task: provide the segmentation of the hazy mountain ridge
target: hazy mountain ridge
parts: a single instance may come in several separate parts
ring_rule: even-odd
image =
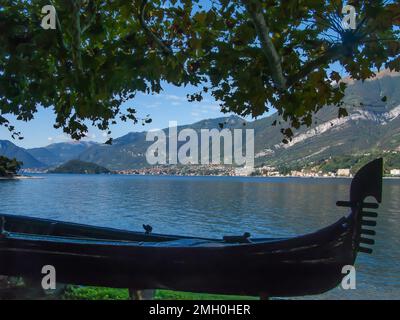
[[[256,132],[256,161],[269,164],[291,164],[301,162],[306,162],[328,158],[335,155],[361,153],[373,150],[399,150],[400,142],[400,77],[397,72],[389,75],[381,74],[374,80],[368,80],[363,83],[358,81],[351,84],[347,89],[344,104],[349,113],[348,117],[337,119],[338,111],[336,107],[327,106],[316,114],[317,123],[310,128],[302,128],[296,132],[294,138],[287,144],[282,143],[273,137],[276,132],[264,125],[257,125],[261,132]],[[259,141],[260,136],[272,138],[268,143]],[[261,124],[268,119],[261,119]],[[263,148],[257,151],[257,146]]]
[[[113,145],[98,145],[91,148],[82,153],[79,157],[80,160],[95,163],[113,170],[130,169],[136,169],[149,166],[145,157],[147,149],[155,142],[153,141],[146,141],[146,132],[133,132],[114,140]],[[236,116],[218,118],[203,120],[190,125],[178,126],[178,132],[184,129],[190,128],[198,132],[202,129],[220,129],[219,124],[224,124],[224,127],[230,129],[243,128],[246,121]],[[165,133],[168,137],[168,129],[162,129]],[[178,142],[178,149],[184,142]]]
[[[235,116],[203,120],[190,125],[179,126],[178,131],[188,128],[192,128],[198,132],[202,129],[220,129],[220,124],[229,129],[254,129],[255,137],[255,157],[256,165],[266,164],[271,165],[288,165],[306,163],[328,158],[337,155],[362,153],[379,150],[400,150],[400,75],[396,73],[389,73],[382,72],[374,79],[363,82],[350,80],[344,100],[344,105],[350,113],[348,117],[338,119],[338,108],[333,106],[327,106],[318,112],[315,117],[316,123],[309,128],[303,127],[296,131],[292,140],[287,144],[282,143],[283,136],[280,132],[280,126],[272,126],[272,122],[281,120],[277,114],[250,122]],[[146,132],[132,132],[114,140],[112,145],[99,144],[88,142],[65,143],[53,144],[43,148],[36,148],[25,150],[16,146],[15,151],[27,157],[24,151],[30,156],[28,163],[43,166],[54,166],[75,158],[83,161],[92,162],[112,170],[123,169],[135,169],[149,166],[145,157],[146,150],[154,141],[146,141]],[[8,152],[9,156],[13,157],[12,148]],[[163,130],[168,135],[168,128]],[[178,147],[184,143],[179,141]],[[287,126],[282,122],[283,127]]]
[[[23,168],[43,168],[47,165],[43,163],[38,160],[23,148],[17,146],[11,142],[6,140],[0,140],[0,155],[5,156],[9,158],[15,158],[19,161],[23,161]]]
[[[285,164],[289,165],[300,162],[306,162],[328,158],[335,155],[361,153],[376,149],[382,149],[397,150],[400,145],[400,89],[400,76],[397,72],[389,74],[379,74],[376,79],[363,82],[357,81],[352,81],[348,88],[344,99],[345,105],[349,113],[348,117],[338,119],[338,108],[333,106],[327,106],[317,113],[315,118],[317,122],[309,128],[303,127],[296,131],[292,140],[287,144],[283,144],[279,126],[272,126],[273,121],[281,119],[277,114],[251,122],[246,121],[234,116],[226,118],[204,120],[189,126],[178,127],[178,131],[189,127],[196,130],[202,128],[206,129],[219,128],[219,123],[226,123],[223,127],[233,129],[237,128],[254,129],[255,135],[255,160],[257,165],[264,164],[278,165]],[[94,162],[113,169],[137,168],[143,166],[148,166],[144,157],[146,150],[151,143],[145,141],[145,132],[129,134],[116,140],[116,146],[109,146],[107,150],[100,146],[95,147],[88,150],[80,156],[81,160]]]
[[[45,147],[27,149],[26,151],[29,153],[39,161],[50,167],[59,165],[65,162],[78,157],[83,152],[93,146],[98,144],[90,141],[78,141],[76,142],[71,142],[57,143],[51,144]]]

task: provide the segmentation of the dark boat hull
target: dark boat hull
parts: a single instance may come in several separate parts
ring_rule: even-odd
[[[360,247],[363,206],[364,197],[373,196],[380,202],[380,194],[369,193],[362,194],[362,199],[351,198],[350,206],[352,210],[349,216],[330,226],[308,235],[285,239],[252,239],[251,243],[227,243],[222,240],[139,233],[32,218],[2,215],[3,221],[0,237],[0,274],[24,276],[40,280],[44,276],[41,271],[44,265],[55,266],[57,281],[63,283],[141,289],[167,289],[198,292],[269,296],[297,296],[323,293],[337,286],[344,276],[341,269],[346,265],[353,265]],[[375,163],[366,173],[371,170],[379,170],[379,164]]]
[[[0,243],[0,274],[21,275],[37,278],[43,277],[41,270],[44,265],[52,265],[56,268],[57,281],[64,283],[143,289],[161,288],[187,291],[249,295],[290,296],[321,293],[335,287],[342,279],[341,269],[344,265],[352,263],[354,257],[350,248],[344,248],[351,245],[351,231],[346,225],[346,218],[336,224],[314,234],[287,240],[225,246],[217,242],[210,242],[210,247],[198,246],[184,246],[174,247],[167,241],[156,247],[150,242],[139,245],[128,242],[88,240],[44,237],[38,236],[11,237]],[[179,242],[184,245],[185,239]]]

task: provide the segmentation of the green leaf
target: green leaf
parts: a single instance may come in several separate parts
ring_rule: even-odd
[[[348,113],[346,109],[341,107],[340,109],[339,107],[338,116],[340,118],[349,116],[348,115]]]

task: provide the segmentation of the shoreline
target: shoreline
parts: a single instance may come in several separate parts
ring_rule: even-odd
[[[124,174],[114,173],[110,175],[131,176],[135,176],[146,177],[144,176],[160,177],[164,176],[169,177],[221,177],[244,178],[291,178],[314,179],[352,179],[355,177],[353,176],[348,177],[344,176],[291,176],[287,175],[287,176],[282,175],[274,176],[254,176],[250,175],[246,176],[240,175],[184,175],[162,174]],[[397,177],[393,176],[384,176],[383,179],[391,180],[395,180],[400,179],[400,176]]]
[[[38,177],[22,175],[15,175],[17,176],[5,177],[0,177],[0,180],[17,180],[34,179],[43,179],[43,177]]]
[[[135,176],[144,177],[148,176],[155,177],[203,177],[218,177],[247,178],[285,178],[316,179],[353,179],[355,176],[302,176],[280,175],[273,176],[241,175],[188,175],[166,174],[126,174],[116,173],[98,174],[76,173],[44,173],[32,173],[35,175],[29,175],[10,177],[0,177],[0,180],[12,180],[35,179],[44,179],[44,176],[35,176],[38,175],[56,174],[65,175],[91,175],[89,176],[96,175],[103,176],[107,175],[114,176]],[[384,176],[383,179],[386,180],[396,180],[400,179],[400,176]]]

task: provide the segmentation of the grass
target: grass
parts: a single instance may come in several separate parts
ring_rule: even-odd
[[[69,286],[64,294],[63,299],[70,300],[125,300],[129,299],[128,289],[120,289],[97,287],[85,287]],[[183,292],[164,290],[156,290],[155,300],[160,300],[253,300],[257,299],[256,297],[223,295],[211,294],[206,294]]]

